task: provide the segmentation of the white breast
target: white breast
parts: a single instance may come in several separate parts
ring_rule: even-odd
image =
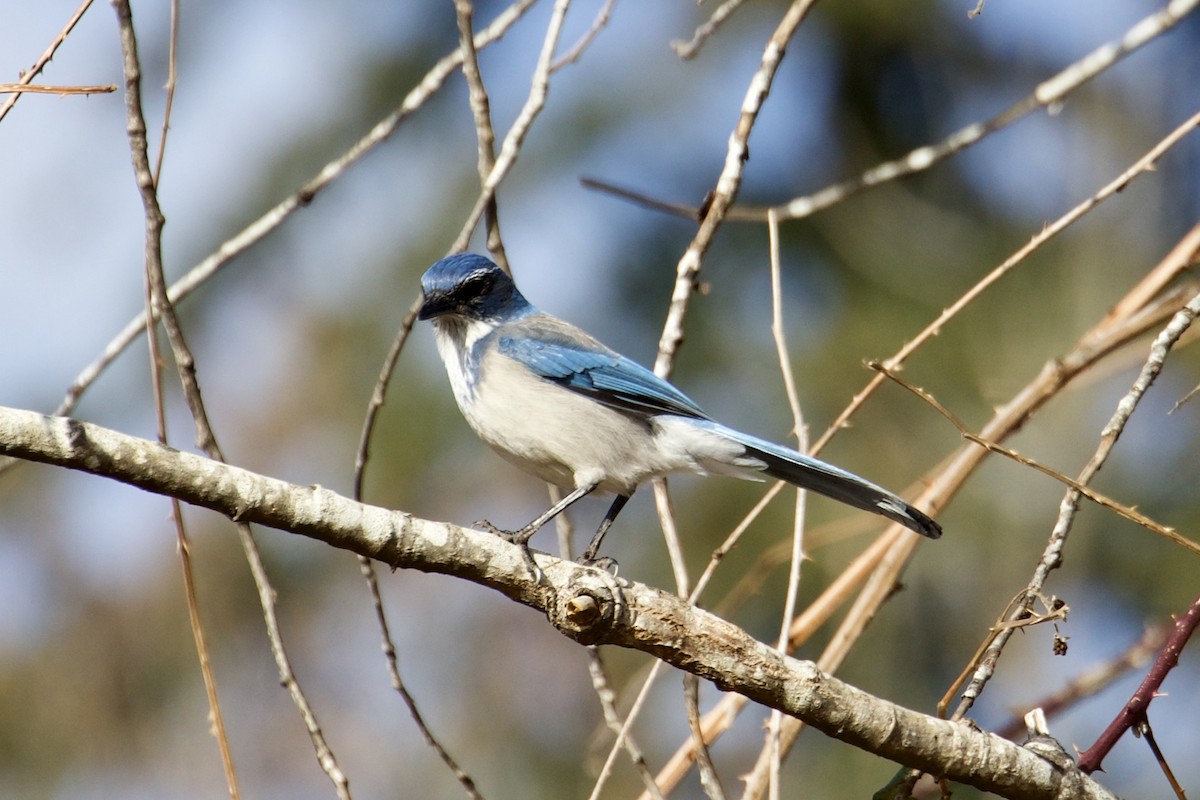
[[[668,416],[652,419],[608,407],[536,375],[524,365],[498,352],[494,326],[483,322],[437,319],[436,341],[460,410],[476,433],[496,452],[527,472],[567,490],[595,483],[600,491],[629,494],[643,481],[675,472],[724,472],[746,477],[745,471],[730,464],[745,451],[741,446],[708,430],[697,430],[686,419]]]

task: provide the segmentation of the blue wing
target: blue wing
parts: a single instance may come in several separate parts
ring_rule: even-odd
[[[709,418],[695,402],[653,372],[609,349],[573,326],[547,315],[538,314],[521,320],[516,330],[504,331],[499,337],[498,346],[500,353],[519,362],[541,377],[615,408],[646,414],[664,413],[703,419]]]

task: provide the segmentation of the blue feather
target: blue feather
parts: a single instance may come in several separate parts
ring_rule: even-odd
[[[587,349],[581,348],[579,343],[559,339],[553,325],[537,325],[546,321],[543,315],[535,315],[521,322],[521,337],[502,336],[499,341],[499,352],[519,362],[541,377],[592,398],[608,406],[648,414],[666,413],[703,419],[709,418],[694,401],[646,368],[597,343]]]

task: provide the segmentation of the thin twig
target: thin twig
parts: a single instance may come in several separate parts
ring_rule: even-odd
[[[41,73],[45,66],[54,56],[56,52],[91,5],[92,0],[83,0],[69,19],[60,32],[27,72],[21,76],[17,86],[29,86],[34,78]],[[0,107],[0,120],[1,122],[21,96],[21,92],[14,90],[9,90],[15,92]],[[114,87],[104,91],[116,91]]]
[[[629,188],[616,185],[598,178],[584,176],[580,178],[580,184],[584,187],[610,194],[648,208],[670,214],[696,220],[700,219],[698,207],[664,201],[653,198]]]
[[[1079,766],[1083,772],[1089,774],[1100,769],[1104,758],[1116,743],[1130,727],[1145,719],[1150,703],[1157,696],[1163,682],[1172,669],[1177,665],[1179,656],[1200,623],[1200,596],[1198,596],[1183,615],[1176,619],[1166,645],[1152,664],[1141,684],[1121,711],[1092,746],[1080,753]]]
[[[693,742],[697,765],[700,772],[702,787],[711,800],[724,800],[724,792],[700,725],[699,696],[699,680],[694,675],[684,674],[682,684],[685,710]],[[675,519],[666,477],[653,481],[654,496],[661,529],[663,533],[676,583],[677,596],[688,598],[690,581]]]
[[[625,723],[617,711],[615,697],[610,680],[600,655],[600,651],[595,647],[587,647],[588,665],[593,687],[600,701],[603,716],[606,724],[621,742],[621,748],[627,752],[645,787],[645,790],[653,800],[663,800],[663,796],[658,790],[641,749],[625,728]]]
[[[748,140],[763,105],[769,94],[773,80],[792,36],[811,8],[815,0],[796,0],[789,7],[773,32],[765,48],[758,67],[748,86],[736,126],[730,137],[724,166],[714,188],[697,232],[677,265],[675,284],[659,344],[654,370],[660,377],[668,377],[673,367],[675,355],[683,339],[683,325],[702,260],[729,208],[733,204],[740,186],[745,162],[748,156]],[[693,597],[701,592],[710,570],[693,591]],[[704,737],[700,737],[700,746],[705,747]]]
[[[1200,0],[1173,0],[1166,7],[1135,24],[1119,40],[1102,45],[1036,87],[1032,93],[992,118],[966,126],[938,142],[917,148],[899,158],[881,163],[856,177],[827,186],[812,194],[799,197],[773,207],[781,220],[798,220],[833,206],[862,191],[923,171],[973,145],[995,132],[1038,110],[1056,107],[1070,94],[1128,55],[1174,27],[1182,18],[1193,11]],[[628,189],[620,189],[600,180],[591,179],[586,185],[654,209],[694,219],[697,208],[664,202]],[[729,208],[725,217],[731,222],[764,222],[770,207],[743,205]]]
[[[695,745],[696,761],[700,774],[701,784],[707,796],[713,800],[725,800],[725,794],[711,757],[702,728],[699,712],[699,678],[692,674],[688,673],[683,676],[683,684],[685,696],[685,707],[692,738]]]
[[[578,60],[602,30],[609,22],[616,0],[606,0],[605,4],[601,7],[589,28],[579,40],[551,65],[552,73]]]
[[[1136,727],[1134,731],[1146,741],[1171,788],[1177,800],[1187,800],[1185,792],[1168,763],[1161,749],[1158,745],[1148,718],[1144,718]]]
[[[1047,226],[962,295],[910,341],[904,344],[898,352],[882,363],[890,371],[896,372],[912,354],[932,338],[940,333],[945,325],[993,285],[1022,263],[1030,254],[1102,203],[1126,188],[1132,180],[1148,172],[1152,172],[1158,159],[1185,136],[1200,126],[1199,111],[1156,144],[1128,168],[1093,195]],[[884,374],[877,374],[852,399],[813,446],[813,453],[820,452],[830,439],[847,424],[849,420],[866,401],[886,380]]]
[[[691,40],[686,42],[678,41],[671,42],[671,47],[681,59],[689,60],[695,57],[706,42],[718,31],[720,27],[742,4],[745,0],[727,0],[715,9],[709,19],[696,29]]]
[[[666,479],[657,479],[652,482],[656,509],[676,584],[677,593],[681,596],[686,596],[689,584],[689,578],[668,489]],[[645,678],[635,701],[619,731],[591,793],[592,798],[598,797],[611,772],[616,754],[628,741],[629,731],[644,707],[644,701],[653,685],[662,673],[659,662],[655,662]],[[689,692],[685,680],[684,687],[684,702],[688,714],[699,716],[698,704],[698,696]],[[702,738],[692,742],[700,760],[708,760],[710,770],[716,776]],[[651,781],[641,796],[648,799],[660,796],[658,786]]]
[[[793,431],[797,438],[797,449],[803,453],[808,448],[808,430],[804,420],[793,373],[790,363],[783,318],[783,298],[777,216],[772,212],[768,218],[769,256],[771,283],[771,330],[775,343],[779,366],[793,420]],[[777,647],[783,652],[787,652],[792,624],[798,599],[804,553],[804,528],[807,492],[798,488],[793,523],[792,544],[786,593]],[[781,714],[773,710],[770,719],[766,746],[770,751],[772,759],[771,776],[771,796],[776,799],[781,791],[780,778],[783,752],[780,746]]]
[[[620,749],[625,751],[651,797],[655,800],[664,800],[657,790],[643,752],[627,729],[627,719],[623,721],[617,708],[615,692],[598,648],[587,646],[588,668],[593,688],[598,698],[605,724],[615,735],[614,745],[610,751],[606,766],[611,768],[613,758]],[[554,518],[561,558],[569,561],[572,557],[573,526],[569,514],[563,513]],[[562,491],[554,484],[547,484],[551,503],[555,506],[562,498]],[[598,782],[594,792],[598,792],[602,780],[607,780],[608,768]]]
[[[165,154],[177,80],[177,62],[179,19],[179,0],[171,0],[170,27],[168,54],[168,79],[165,87],[166,93],[165,102],[159,146],[153,174],[156,187],[160,178]]]
[[[669,491],[667,478],[659,478],[652,481],[656,510],[676,585],[676,593],[683,598],[689,595],[690,580]]]
[[[276,593],[266,572],[265,565],[249,524],[238,522],[237,529],[240,543],[245,554],[258,595],[270,647],[278,672],[281,686],[286,690],[302,721],[309,736],[319,766],[333,784],[339,800],[351,800],[348,777],[341,769],[333,752],[326,740],[322,729],[293,669],[285,648],[276,610]]]
[[[461,65],[462,51],[457,49],[440,60],[408,94],[398,109],[384,118],[342,155],[328,163],[302,187],[220,246],[217,250],[192,268],[169,288],[168,298],[171,304],[179,303],[224,267],[279,227],[294,213],[307,205],[365,155],[393,135],[399,126],[441,88],[447,79]],[[146,329],[144,311],[130,321],[106,346],[100,356],[79,373],[52,415],[67,415],[73,410],[79,399],[111,364]],[[476,48],[483,48],[503,36],[538,0],[516,0],[475,38]],[[9,459],[0,464],[0,472],[16,463]]]
[[[381,631],[382,649],[393,689],[399,694],[411,717],[427,743],[449,769],[468,797],[478,800],[482,800],[482,796],[478,791],[472,778],[459,766],[457,762],[432,733],[400,675],[397,652],[394,645],[373,563],[370,559],[359,555],[360,571],[366,581],[371,595],[377,623]]]
[[[1172,414],[1178,411],[1184,405],[1200,395],[1200,385],[1199,385],[1190,391],[1174,404],[1168,413]]]
[[[697,231],[676,267],[676,278],[653,370],[661,377],[669,377],[673,368],[675,355],[684,338],[684,323],[703,258],[737,196],[748,154],[748,140],[770,91],[775,76],[792,36],[816,0],[794,0],[773,32],[761,56],[760,63],[747,88],[735,128],[730,136],[723,168],[716,182]]]
[[[672,369],[676,352],[683,340],[683,325],[702,260],[727,212],[736,199],[748,153],[748,140],[763,104],[769,95],[772,83],[792,35],[812,7],[812,0],[796,0],[789,7],[774,31],[761,57],[760,64],[747,89],[737,124],[730,138],[724,166],[705,208],[699,229],[677,265],[675,284],[654,367],[656,374],[667,378]]]
[[[144,318],[151,320],[157,315],[167,333],[186,402],[194,420],[198,445],[215,461],[225,462],[224,457],[208,418],[196,372],[195,361],[169,296],[162,265],[161,236],[165,220],[158,202],[156,182],[151,169],[140,89],[141,76],[131,11],[128,0],[113,0],[120,23],[125,76],[128,131],[135,176],[145,210],[146,224],[146,269],[153,309]],[[271,647],[283,683],[300,713],[314,748],[319,765],[333,783],[340,800],[350,800],[348,781],[327,743],[287,658],[274,609],[275,593],[269,582],[248,524],[239,522],[237,529],[259,594]],[[210,699],[231,797],[237,798],[239,793],[213,683]],[[207,654],[201,652],[202,667],[207,661]]]
[[[0,83],[0,94],[8,93],[21,94],[86,95],[112,93],[119,89],[116,84],[96,85],[30,85],[19,83]]]
[[[454,252],[465,250],[473,233],[484,213],[493,201],[496,190],[517,160],[524,140],[532,124],[545,106],[549,89],[549,80],[554,54],[571,0],[556,0],[532,79],[529,93],[525,103],[503,141],[495,163],[484,181],[475,204],[450,250]]]
[[[114,0],[113,4],[118,17],[124,72],[127,133],[135,178],[144,208],[145,224],[144,266],[145,276],[145,301],[148,308],[162,305],[165,289],[162,266],[161,239],[165,220],[158,203],[155,185],[149,168],[147,137],[141,99],[141,69],[129,0]],[[179,501],[172,498],[171,505],[189,620],[229,794],[232,800],[238,800],[240,792],[209,653],[199,615],[198,602],[188,540]],[[166,445],[167,437],[157,337],[154,324],[147,323],[148,339],[159,441]],[[166,326],[172,348],[178,353],[181,347],[177,322]]]
[[[392,685],[406,706],[413,721],[427,743],[463,788],[469,797],[476,798],[480,797],[474,782],[434,734],[417,707],[400,674],[395,647],[387,620],[373,564],[365,557],[359,556],[360,569],[366,579],[375,609],[385,660]],[[363,498],[363,485],[374,425],[379,411],[384,405],[389,380],[415,322],[419,303],[419,298],[409,309],[385,359],[373,389],[356,451],[353,484],[353,497],[361,502]]]
[[[1011,613],[1014,618],[1019,617],[1042,591],[1049,574],[1061,564],[1063,550],[1078,507],[1078,497],[1086,491],[1084,487],[1105,462],[1129,418],[1161,369],[1169,350],[1200,313],[1200,294],[1196,294],[1186,306],[1174,313],[1170,322],[1151,345],[1149,357],[1131,388],[1118,404],[1116,411],[1102,431],[1099,446],[1061,502],[1060,511],[1041,559],[1036,566],[1025,593],[1024,600]],[[1003,649],[1011,636],[1011,631],[1002,631],[988,647],[963,695],[953,718],[958,719],[965,715],[988,682]],[[1190,256],[1182,257],[1176,247],[1171,254],[1181,268],[1191,260]],[[1167,537],[1186,546],[1190,543],[1172,533]]]
[[[1032,93],[991,119],[965,127],[938,143],[916,149],[899,159],[881,164],[854,179],[828,187],[815,194],[790,201],[777,208],[781,219],[800,219],[836,203],[861,190],[924,170],[1037,110],[1052,107],[1060,103],[1072,92],[1138,49],[1174,27],[1181,19],[1195,9],[1200,0],[1173,0],[1164,7],[1133,25],[1119,40],[1102,45],[1036,87]]]
[[[1200,545],[1181,536],[1173,529],[1156,522],[1132,507],[1120,503],[1090,488],[1080,479],[1074,479],[1010,448],[991,441],[973,432],[959,419],[927,391],[908,382],[878,362],[869,362],[869,367],[886,375],[888,379],[922,399],[953,425],[962,437],[992,452],[1006,457],[1052,478],[1099,505],[1113,511],[1126,519],[1195,553],[1200,554]],[[1098,464],[1095,469],[1085,470],[1090,478],[1099,468]],[[1101,465],[1107,456],[1107,451],[1098,459]]]
[[[473,4],[471,0],[454,0],[459,35],[460,51],[463,55],[462,70],[469,89],[469,101],[476,129],[477,147],[477,166],[481,185],[495,166],[494,144],[495,137],[491,119],[490,100],[483,81],[474,44],[473,21]],[[493,193],[485,208],[487,228],[487,247],[497,264],[507,273],[511,273],[501,235],[496,200]]]
[[[572,548],[574,537],[574,527],[569,514],[561,513],[555,517],[554,523],[557,537],[560,558],[567,560],[572,559]],[[563,500],[563,493],[555,484],[546,484],[551,508]]]
[[[663,673],[665,664],[660,660],[655,660],[651,666],[649,673],[639,690],[623,724],[618,732],[589,796],[589,800],[598,800],[615,764],[617,755],[625,746],[625,742],[629,736],[633,724],[645,706],[651,687],[655,684],[657,677]],[[654,791],[649,791],[652,796]]]
[[[726,728],[714,732],[711,721],[716,710],[706,713],[701,722],[702,739],[698,743],[694,736],[690,736],[667,765],[662,768],[656,777],[656,785],[669,794],[688,768],[695,763],[700,745],[706,746],[714,742]],[[761,512],[786,484],[779,481],[756,505],[713,554],[708,565],[688,597],[688,602],[695,604],[715,573],[717,567]],[[657,661],[640,690],[642,694],[647,693],[659,673]],[[723,706],[731,701],[731,697],[727,696],[717,706]],[[643,793],[638,800],[649,800],[648,794]]]

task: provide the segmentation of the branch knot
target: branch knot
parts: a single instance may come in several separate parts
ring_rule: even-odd
[[[601,642],[617,620],[624,603],[622,592],[622,582],[606,571],[594,568],[577,569],[570,579],[559,603],[551,609],[552,616],[550,620],[560,631],[580,643],[589,645]]]

